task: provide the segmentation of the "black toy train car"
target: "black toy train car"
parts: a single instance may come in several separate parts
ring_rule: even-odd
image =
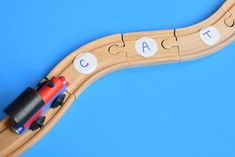
[[[65,94],[64,94],[69,84],[65,77],[61,76],[62,77],[54,77],[50,80],[48,80],[41,84],[39,84],[36,90],[29,87],[21,94],[5,109],[5,113],[14,121],[14,125],[12,127],[14,131],[18,134],[22,134],[29,129],[34,131],[35,130],[42,127],[46,117],[44,115],[47,110],[51,107],[51,108],[55,108],[63,104],[63,102],[65,98]]]

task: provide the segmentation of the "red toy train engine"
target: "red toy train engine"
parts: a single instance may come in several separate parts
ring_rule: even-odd
[[[43,124],[46,118],[44,115],[47,110],[51,107],[51,108],[55,108],[63,104],[65,97],[66,88],[67,88],[69,84],[65,77],[61,76],[62,77],[54,77],[50,80],[47,79],[47,80],[42,83],[39,84],[36,90],[32,88],[28,88],[21,94],[5,109],[5,113],[14,121],[14,125],[12,127],[14,131],[18,134],[22,134],[29,129],[34,131],[35,130],[43,127]]]

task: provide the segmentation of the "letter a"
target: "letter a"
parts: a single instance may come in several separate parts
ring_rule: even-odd
[[[143,50],[144,53],[146,48],[150,51],[151,50],[146,42],[143,42],[142,44]]]

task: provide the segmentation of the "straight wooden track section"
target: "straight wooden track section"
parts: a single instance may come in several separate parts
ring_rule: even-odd
[[[92,82],[105,74],[121,69],[130,67],[146,65],[171,63],[175,63],[200,58],[209,55],[225,46],[234,40],[235,36],[235,0],[226,0],[225,2],[217,12],[201,23],[188,27],[179,29],[158,31],[118,34],[106,37],[92,42],[76,50],[63,60],[49,73],[47,77],[50,78],[54,76],[65,76],[70,83],[66,93],[66,102],[61,108],[55,109],[50,109],[46,114],[46,122],[44,128],[34,131],[28,131],[22,135],[18,135],[11,131],[10,127],[11,123],[8,117],[0,122],[0,156],[17,156],[28,148],[45,134],[61,117],[84,89]],[[88,52],[94,55],[97,61],[97,65],[93,71],[87,74],[78,71],[74,64],[77,57]]]

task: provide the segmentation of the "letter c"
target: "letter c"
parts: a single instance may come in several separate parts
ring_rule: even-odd
[[[84,65],[85,60],[83,59],[81,60],[80,61],[80,65],[85,68],[86,67],[90,64],[89,63],[85,63]]]

